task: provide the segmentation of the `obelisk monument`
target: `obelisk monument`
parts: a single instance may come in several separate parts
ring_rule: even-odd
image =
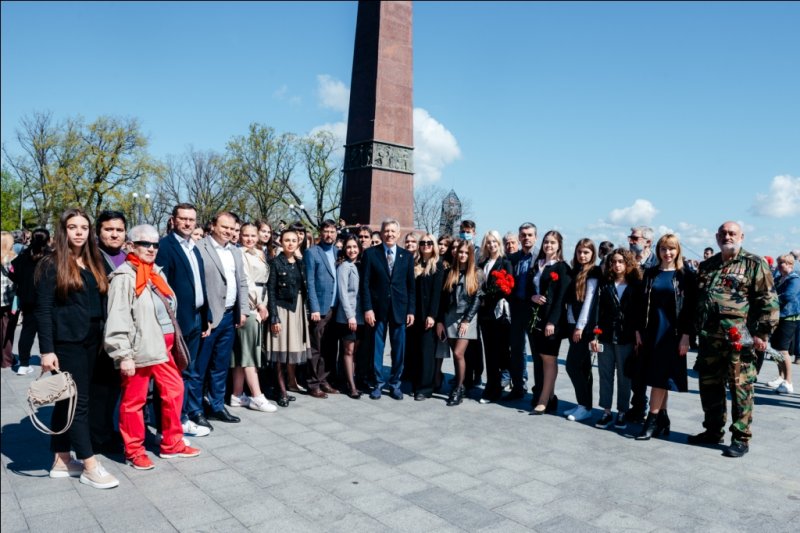
[[[404,229],[413,228],[413,142],[412,7],[410,1],[362,1],[358,7],[345,154],[341,215],[348,224],[368,224],[374,229],[378,229],[382,220],[388,217],[396,218]]]

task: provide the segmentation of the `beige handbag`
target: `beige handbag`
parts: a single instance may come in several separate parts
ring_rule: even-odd
[[[50,435],[59,435],[68,431],[73,422],[75,414],[77,401],[77,387],[70,373],[54,370],[48,373],[44,373],[30,384],[27,395],[29,416],[34,427],[43,433]],[[53,431],[37,418],[36,413],[39,408],[63,400],[68,400],[68,414],[66,426],[59,431]]]

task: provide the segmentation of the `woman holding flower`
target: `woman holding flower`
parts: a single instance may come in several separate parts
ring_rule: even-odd
[[[637,440],[647,440],[662,433],[669,435],[670,424],[666,409],[669,391],[684,392],[688,391],[686,358],[690,345],[690,339],[694,334],[693,319],[696,279],[694,273],[684,267],[679,239],[674,234],[665,234],[658,241],[655,248],[660,265],[646,269],[643,279],[642,308],[639,315],[642,320],[636,333],[637,343],[642,346],[641,353],[644,359],[646,384],[652,387],[649,414]]]
[[[627,425],[626,414],[630,404],[631,380],[625,371],[626,362],[633,354],[636,337],[638,298],[641,276],[638,264],[630,251],[618,247],[607,256],[604,265],[604,278],[598,289],[594,306],[594,321],[600,330],[599,339],[591,341],[589,347],[591,351],[598,352],[598,362],[600,381],[600,395],[599,404],[605,412],[594,426],[605,429],[614,424],[616,429],[625,429]],[[618,415],[615,423],[611,413],[615,371],[617,379],[617,403]]]
[[[508,368],[510,356],[510,324],[506,297],[510,294],[515,281],[511,272],[511,264],[505,256],[500,235],[496,230],[490,230],[484,236],[481,247],[479,268],[484,272],[484,294],[481,300],[478,316],[484,346],[487,381],[480,403],[484,404],[497,401],[502,394],[501,379],[502,369]]]
[[[530,414],[540,415],[557,410],[557,397],[553,394],[558,370],[557,358],[562,338],[561,334],[565,329],[561,323],[564,316],[564,299],[570,283],[569,267],[563,259],[562,245],[563,238],[559,231],[551,230],[544,235],[540,251],[532,269],[528,270],[528,283],[533,295],[530,299],[534,304],[531,326],[534,337],[534,344],[531,348],[534,353],[534,407]]]
[[[590,417],[592,409],[592,393],[593,383],[591,355],[588,344],[592,337],[584,332],[589,320],[590,311],[599,280],[602,276],[601,268],[595,266],[596,256],[595,245],[591,239],[584,238],[577,243],[572,261],[571,280],[566,297],[566,317],[572,331],[569,340],[569,349],[566,362],[566,369],[575,390],[577,407],[565,412],[569,421],[580,421]]]
[[[465,391],[463,384],[466,367],[464,358],[469,340],[478,339],[477,315],[482,289],[483,279],[482,272],[475,267],[474,247],[470,241],[459,241],[454,257],[454,263],[446,273],[442,290],[437,331],[438,338],[448,338],[453,352],[455,367],[455,382],[447,402],[448,406],[460,405]]]

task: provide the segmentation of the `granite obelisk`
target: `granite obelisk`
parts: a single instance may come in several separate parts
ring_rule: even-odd
[[[412,7],[410,1],[361,1],[358,5],[343,179],[341,216],[349,224],[368,224],[376,230],[384,218],[391,217],[397,219],[402,228],[413,228],[413,138]]]

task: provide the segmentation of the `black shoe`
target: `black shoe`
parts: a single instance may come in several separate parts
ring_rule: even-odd
[[[230,423],[238,423],[242,420],[238,417],[230,414],[224,406],[221,410],[213,412],[208,415],[209,418],[223,422]]]
[[[645,411],[635,410],[631,410],[626,414],[626,418],[628,422],[636,424],[640,423],[644,423],[646,418],[645,415]]]
[[[427,399],[427,397],[422,393],[415,393],[414,396],[414,400],[417,401],[423,401]]]
[[[205,427],[213,431],[213,427],[207,419],[203,414],[197,414],[188,418],[197,425]]]
[[[460,386],[455,388],[451,390],[450,395],[447,401],[447,406],[456,406],[461,404],[465,390],[464,386]]]
[[[553,395],[547,405],[545,412],[548,414],[556,414],[557,412],[558,403],[558,399],[556,395]]]
[[[687,443],[691,445],[710,445],[723,443],[724,439],[724,433],[720,431],[715,431],[707,430],[703,432],[695,435],[690,435],[687,439]]]
[[[501,401],[506,402],[516,401],[524,398],[527,392],[523,389],[512,389],[512,391],[507,394],[503,397]]]
[[[669,436],[670,430],[670,420],[667,413],[666,409],[661,409],[658,414],[656,428],[655,432],[653,433],[653,437],[658,437],[663,434],[665,437]]]
[[[288,407],[290,400],[287,395],[283,395],[285,396],[279,396],[275,398],[275,400],[278,406],[283,407]]]
[[[648,413],[648,415],[643,427],[639,435],[635,437],[635,440],[649,440],[653,437],[655,432],[657,428],[657,421],[661,413],[656,414],[652,413]]]
[[[605,429],[609,428],[613,423],[614,419],[611,413],[604,413],[600,419],[595,423],[595,428]]]
[[[723,451],[723,455],[727,457],[737,458],[741,457],[746,454],[749,450],[749,446],[747,443],[739,441],[733,441],[729,447]]]
[[[614,424],[615,429],[621,430],[627,428],[627,418],[626,413],[618,413],[617,418]]]

